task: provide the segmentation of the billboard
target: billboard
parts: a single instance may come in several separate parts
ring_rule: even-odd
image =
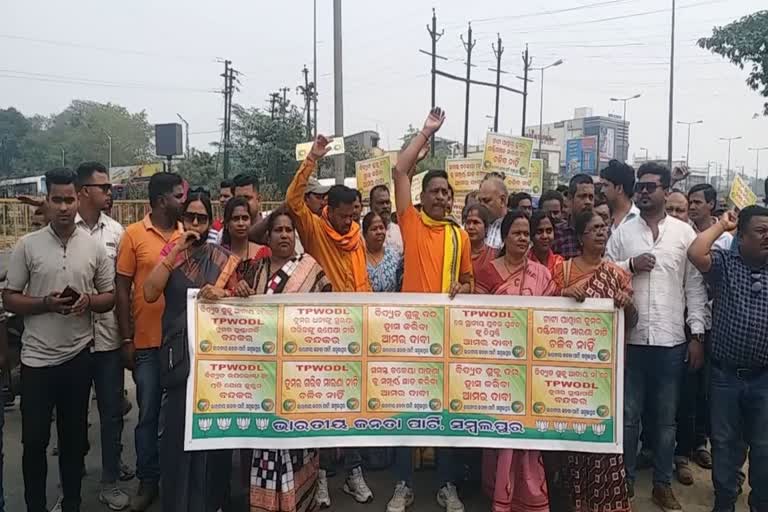
[[[592,175],[597,175],[597,137],[593,136],[577,138],[568,140],[566,144],[566,151],[565,174],[569,177],[579,173],[584,173]]]
[[[601,127],[600,130],[600,161],[610,160],[615,158],[615,128]]]

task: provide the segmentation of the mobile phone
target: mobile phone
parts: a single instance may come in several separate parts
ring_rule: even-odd
[[[75,289],[68,285],[62,292],[59,297],[66,298],[70,298],[72,299],[70,303],[73,304],[80,298],[80,293],[75,290]]]

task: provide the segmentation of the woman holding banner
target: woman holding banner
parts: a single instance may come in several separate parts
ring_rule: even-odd
[[[367,271],[373,292],[399,292],[402,286],[403,266],[403,260],[402,255],[398,253],[394,247],[389,247],[385,245],[387,229],[381,216],[374,212],[370,212],[363,217],[362,225],[366,248]]]
[[[582,248],[582,256],[560,263],[555,267],[553,278],[560,295],[582,301],[588,298],[613,299],[617,307],[625,310],[625,328],[629,329],[638,323],[637,311],[632,303],[632,291],[630,275],[603,257],[608,237],[609,227],[600,215],[592,211],[586,211],[577,216],[574,223],[576,234]],[[631,512],[623,456],[619,454],[559,453],[550,452],[546,464],[555,468],[566,468],[562,477],[549,479],[565,482],[566,488],[562,490],[576,511]]]
[[[296,256],[295,251],[295,232],[293,222],[286,208],[281,207],[271,213],[267,220],[267,236],[271,256],[257,261],[239,276],[240,280],[232,291],[236,296],[267,295],[285,293],[306,293],[331,292],[331,285],[323,270],[315,260],[307,254]],[[308,512],[316,509],[316,495],[318,488],[319,455],[316,449],[258,449],[253,452],[250,481],[250,509],[255,512]]]
[[[501,223],[501,233],[504,243],[497,258],[476,272],[476,293],[519,296],[550,296],[555,294],[556,288],[546,267],[528,258],[531,236],[529,219],[523,211],[514,210],[507,213]],[[483,451],[483,486],[485,493],[492,498],[492,512],[533,512],[550,510],[545,473],[540,451],[534,450],[515,450],[511,449],[493,450],[488,449]]]
[[[229,480],[231,472],[232,450],[203,451],[193,452],[184,450],[184,430],[186,413],[186,382],[190,372],[187,339],[187,290],[201,288],[200,296],[210,300],[227,296],[226,286],[234,286],[234,272],[239,259],[219,245],[206,243],[212,217],[212,208],[208,193],[201,189],[191,190],[181,210],[185,231],[177,242],[170,243],[161,252],[162,259],[149,275],[144,285],[144,298],[149,303],[154,303],[163,294],[165,298],[165,308],[162,319],[162,344],[160,349],[161,383],[167,395],[162,407],[162,413],[166,420],[160,446],[161,466],[162,510],[166,512],[210,512],[226,506],[229,496]]]

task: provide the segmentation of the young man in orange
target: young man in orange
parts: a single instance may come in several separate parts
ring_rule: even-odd
[[[401,229],[404,248],[404,273],[402,291],[421,293],[447,293],[453,298],[459,293],[471,293],[474,283],[471,259],[471,249],[468,234],[446,215],[451,193],[447,174],[441,170],[429,171],[424,177],[420,196],[422,208],[420,212],[412,205],[410,178],[405,170],[411,169],[417,160],[420,151],[443,124],[445,116],[441,109],[435,108],[430,113],[422,129],[411,141],[407,148],[400,154],[394,176],[395,195],[399,225]],[[449,512],[464,512],[464,507],[458,496],[454,483],[457,478],[452,449],[440,449],[437,458],[437,470],[441,485],[437,498],[438,504]],[[412,476],[413,472],[410,448],[397,448],[396,453],[395,469],[397,482],[393,496],[387,506],[387,512],[402,512],[413,503]]]
[[[178,221],[184,196],[181,176],[171,173],[159,173],[152,176],[149,183],[149,197],[151,212],[142,220],[127,227],[118,250],[116,274],[116,310],[125,366],[133,371],[139,414],[138,423],[135,430],[135,439],[137,458],[137,475],[140,481],[138,490],[131,502],[131,511],[145,511],[158,496],[160,474],[158,428],[161,402],[160,365],[159,348],[161,344],[161,320],[164,309],[163,298],[151,304],[144,301],[143,284],[160,259],[160,253],[165,245],[179,238],[183,230]],[[134,290],[131,303],[131,288]]]

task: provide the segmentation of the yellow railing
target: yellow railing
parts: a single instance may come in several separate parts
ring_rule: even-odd
[[[0,199],[0,250],[13,246],[18,238],[33,230],[32,222],[33,208],[14,199]],[[122,200],[114,202],[111,216],[125,226],[140,220],[149,212],[149,201],[137,200]],[[276,202],[263,202],[262,211],[270,211],[282,203]],[[218,202],[213,202],[214,214],[219,219],[222,215],[222,211]]]

